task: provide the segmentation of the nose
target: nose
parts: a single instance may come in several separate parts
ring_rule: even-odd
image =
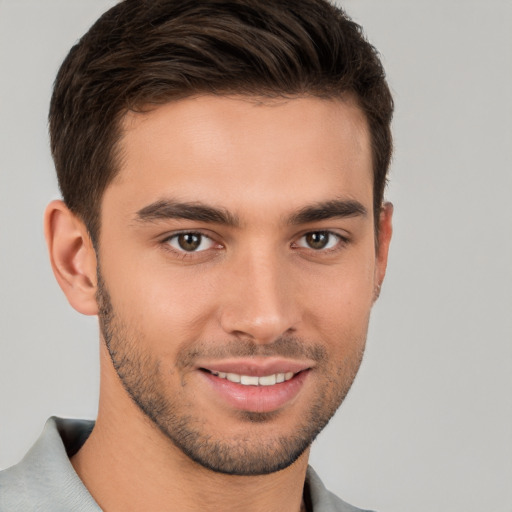
[[[225,278],[230,280],[229,286],[225,281],[224,286],[224,294],[220,315],[221,328],[228,334],[250,339],[259,344],[270,344],[284,334],[290,334],[295,331],[300,320],[301,310],[297,294],[297,288],[292,271],[285,259],[273,254],[260,251],[249,255],[240,256],[239,261],[232,266],[231,270]]]

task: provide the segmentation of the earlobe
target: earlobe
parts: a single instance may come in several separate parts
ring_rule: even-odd
[[[382,284],[386,272],[389,248],[392,235],[392,227],[393,205],[389,202],[385,202],[381,208],[379,220],[379,226],[377,250],[377,257],[375,275],[375,281],[374,302],[379,297]]]
[[[98,311],[96,299],[97,279],[97,267],[96,254],[88,232],[83,222],[71,212],[61,200],[55,200],[50,203],[46,209],[44,217],[45,236],[54,275],[72,307],[82,314],[89,315],[96,315]]]

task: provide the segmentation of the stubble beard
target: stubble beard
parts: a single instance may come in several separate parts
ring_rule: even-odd
[[[306,450],[329,421],[345,398],[357,373],[363,356],[366,333],[353,345],[359,347],[337,367],[329,359],[324,346],[319,344],[307,346],[296,338],[283,338],[270,345],[261,346],[247,341],[229,345],[228,349],[230,356],[272,355],[279,356],[304,356],[315,360],[317,364],[316,371],[323,370],[323,385],[319,387],[309,409],[293,430],[285,435],[274,435],[271,423],[279,416],[279,412],[261,413],[245,411],[239,411],[239,418],[249,424],[243,436],[235,437],[231,435],[221,438],[212,434],[207,418],[202,420],[189,412],[195,410],[191,403],[180,403],[165,384],[160,363],[149,351],[145,352],[142,340],[143,336],[116,316],[108,291],[99,272],[97,297],[101,332],[114,367],[125,390],[137,406],[170,441],[192,460],[209,470],[225,474],[251,476],[269,474],[283,469],[294,463]],[[179,354],[178,359],[183,366],[195,359],[206,344],[199,343]],[[269,423],[266,435],[251,435],[251,425]]]

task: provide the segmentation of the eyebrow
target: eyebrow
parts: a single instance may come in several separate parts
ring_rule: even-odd
[[[225,209],[194,202],[181,202],[170,199],[156,201],[143,208],[136,213],[136,220],[143,222],[150,222],[169,219],[181,219],[226,225],[232,227],[240,227],[239,217]],[[302,208],[288,218],[287,222],[291,225],[299,225],[334,218],[343,218],[367,215],[367,210],[360,202],[353,200],[344,200],[340,199],[317,203]]]
[[[143,208],[136,213],[136,219],[140,221],[147,222],[169,219],[183,219],[202,222],[222,224],[234,227],[239,226],[239,220],[237,216],[224,209],[193,202],[180,202],[172,200],[159,200]]]
[[[322,202],[307,206],[301,209],[290,217],[288,222],[293,225],[304,224],[333,218],[362,217],[366,217],[368,213],[366,207],[359,202],[354,200],[343,200],[331,200],[326,202]]]

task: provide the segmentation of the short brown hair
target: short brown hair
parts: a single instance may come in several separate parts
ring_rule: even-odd
[[[374,174],[374,207],[376,219],[380,211],[392,149],[390,125],[393,109],[393,102],[377,52],[366,40],[360,27],[339,8],[323,0],[124,0],[105,13],[69,52],[56,77],[49,115],[51,146],[63,199],[70,209],[84,221],[94,242],[98,241],[100,225],[100,209],[103,192],[119,170],[116,148],[121,135],[120,121],[129,110],[133,111],[198,94],[277,96],[311,95],[324,98],[337,98],[349,93],[354,94],[368,121],[371,136]]]

